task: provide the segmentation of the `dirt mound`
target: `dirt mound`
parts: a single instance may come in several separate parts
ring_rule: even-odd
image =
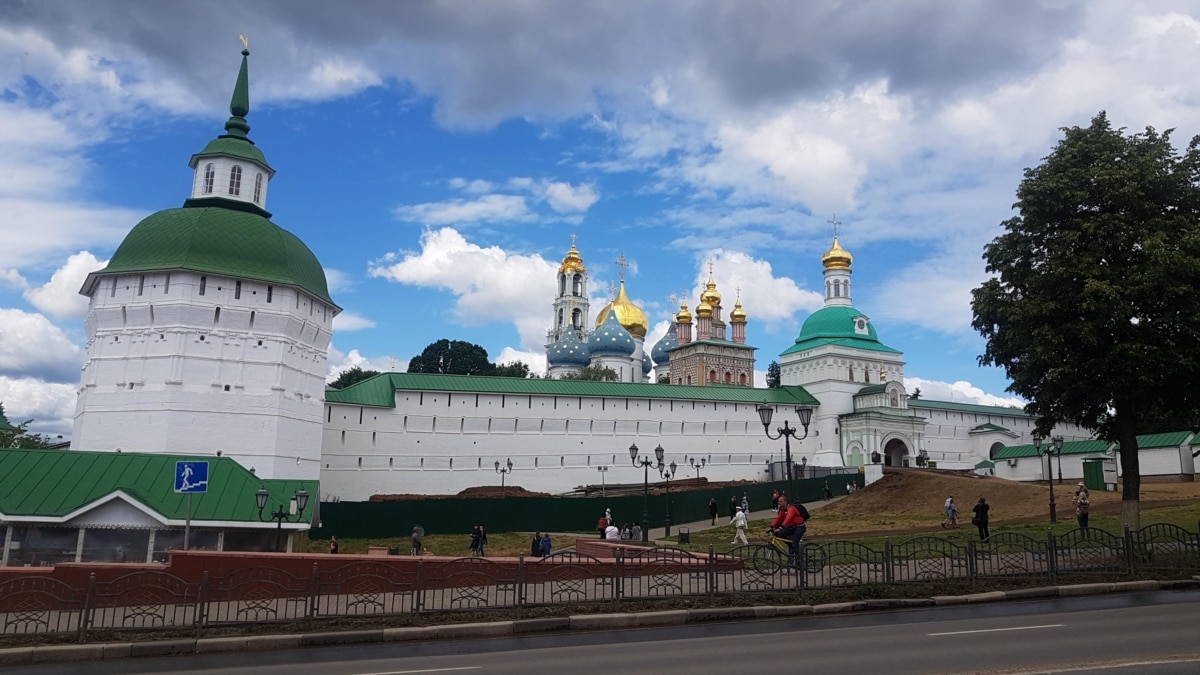
[[[973,506],[982,495],[991,506],[990,515],[993,522],[1015,522],[1044,519],[1048,514],[1049,486],[1043,483],[1025,483],[994,477],[979,476],[969,472],[954,472],[941,470],[886,468],[883,479],[820,509],[820,513],[847,519],[866,514],[877,514],[895,517],[902,524],[914,525],[917,519],[928,519],[926,524],[935,527],[941,521],[945,498],[954,496],[959,509],[959,524],[969,526]],[[1143,507],[1190,501],[1200,496],[1200,482],[1177,482],[1142,483],[1140,498]],[[1120,511],[1121,492],[1090,491],[1092,513],[1112,514]],[[1060,518],[1073,518],[1072,497],[1077,488],[1077,480],[1054,485],[1055,498]]]
[[[502,490],[501,486],[478,486],[465,489],[454,495],[394,494],[376,494],[369,497],[368,501],[418,500],[439,499],[452,499],[464,497],[476,498],[493,497],[539,497],[550,496],[549,493],[529,491],[519,486],[505,486]]]

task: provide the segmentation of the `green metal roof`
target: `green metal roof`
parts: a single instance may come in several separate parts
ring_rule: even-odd
[[[915,399],[910,399],[909,408],[921,408],[963,412],[981,413],[1029,417],[1024,408],[1014,407],[996,406],[932,400],[923,398]]]
[[[992,431],[1011,432],[1011,430],[1002,426],[990,423],[985,423],[975,427],[970,431],[977,431],[981,432]]]
[[[0,519],[18,516],[63,517],[120,490],[169,520],[183,521],[186,517],[187,495],[174,492],[175,462],[182,460],[209,462],[209,491],[193,496],[192,521],[240,521],[260,523],[254,493],[263,486],[271,493],[265,512],[287,504],[298,489],[305,489],[310,495],[310,505],[302,515],[302,522],[310,521],[320,495],[318,481],[259,479],[231,458],[225,457],[35,449],[2,449],[0,453]]]
[[[258,214],[232,208],[189,206],[159,211],[142,220],[125,238],[105,268],[96,274],[141,272],[180,269],[296,286],[332,305],[323,268],[314,255],[300,239]]]
[[[238,138],[222,135],[210,141],[202,151],[193,155],[188,164],[194,168],[203,157],[214,155],[225,155],[252,161],[260,164],[274,174],[274,170],[268,164],[263,152],[248,138]]]
[[[983,460],[974,466],[975,469],[995,469],[995,463],[991,461],[987,460]]]
[[[1068,441],[1064,442],[1061,452],[1062,455],[1096,454],[1105,452],[1112,444],[1107,441],[1090,439],[1086,440]],[[1039,454],[1036,448],[1030,444],[1003,447],[997,450],[992,455],[993,460],[1030,457],[1037,457]],[[1050,439],[1046,439],[1041,447],[1044,452]]]
[[[887,387],[886,383],[881,383],[879,384],[868,385],[861,388],[855,395],[857,396],[881,393],[885,392]]]
[[[1137,436],[1138,449],[1172,447],[1178,447],[1184,444],[1192,434],[1194,432],[1188,431],[1176,431],[1163,433],[1142,435]]]
[[[856,332],[853,318],[864,315],[859,310],[848,306],[832,306],[822,308],[809,316],[805,321],[795,343],[781,354],[788,354],[830,344],[872,351],[899,353],[899,351],[882,344],[879,340],[873,324],[868,321],[866,334]]]
[[[546,379],[528,379],[505,377],[404,373],[382,373],[340,390],[326,390],[325,397],[327,402],[389,407],[395,407],[395,391],[401,390],[560,396],[650,398],[747,403],[773,403],[781,405],[818,405],[818,401],[800,386],[761,389],[739,386],[685,385]]]

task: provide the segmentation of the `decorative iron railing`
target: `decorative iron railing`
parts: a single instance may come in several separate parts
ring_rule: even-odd
[[[955,581],[971,584],[1003,578],[1053,582],[1062,577],[1118,578],[1158,571],[1200,570],[1200,525],[1195,533],[1173,525],[1157,524],[1117,535],[1094,528],[1038,538],[1012,533],[996,533],[985,543],[971,537],[965,544],[934,536],[919,536],[875,548],[851,541],[807,542],[797,555],[768,544],[743,545],[725,553],[696,553],[674,548],[614,549],[614,557],[604,558],[568,551],[541,558],[493,559],[481,558],[431,559],[354,559],[333,567],[324,560],[307,574],[295,574],[260,562],[219,575],[204,571],[197,580],[189,580],[164,569],[141,569],[102,580],[93,574],[76,587],[33,569],[0,581],[0,634],[75,634],[84,641],[90,631],[122,631],[170,628],[194,630],[198,636],[210,627],[341,617],[383,616],[421,613],[513,609],[537,606],[618,603],[622,601],[735,594],[802,593],[807,590],[883,584],[916,584]]]

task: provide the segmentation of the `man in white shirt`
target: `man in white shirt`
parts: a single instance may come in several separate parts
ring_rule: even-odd
[[[615,525],[609,524],[605,530],[605,540],[620,540],[620,534],[619,530]]]
[[[747,526],[747,517],[743,509],[739,505],[736,509],[735,514],[731,521],[735,528],[735,535],[734,544],[740,542],[744,544],[749,544],[745,534],[745,530]]]

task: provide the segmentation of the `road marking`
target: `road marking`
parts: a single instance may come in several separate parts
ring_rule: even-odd
[[[986,629],[936,633],[926,634],[929,636],[941,636],[1000,632],[1009,631],[1028,630],[1059,627],[1063,627],[1063,624],[1053,624],[1049,625],[1029,626],[1018,627]]]
[[[361,673],[358,675],[411,675],[415,673],[454,673],[455,670],[479,670],[483,665],[462,665],[462,667],[454,668],[427,668],[419,670],[387,670],[382,673]]]

